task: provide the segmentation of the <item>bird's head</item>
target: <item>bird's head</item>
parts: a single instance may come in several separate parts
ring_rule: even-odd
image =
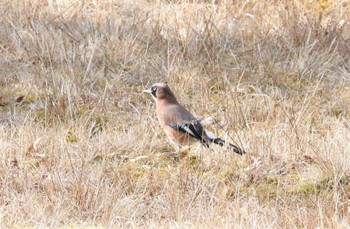
[[[148,89],[143,91],[145,93],[151,94],[152,98],[157,102],[164,100],[171,103],[173,102],[177,102],[176,97],[175,97],[167,83],[168,82],[163,82],[165,83],[157,83],[153,84],[151,88]]]

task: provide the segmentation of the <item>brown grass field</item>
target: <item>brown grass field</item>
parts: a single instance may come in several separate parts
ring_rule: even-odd
[[[142,0],[136,1],[118,0],[22,0],[2,0],[0,7],[0,228],[42,227],[79,228],[92,227],[113,228],[350,228],[350,2],[343,0],[242,0],[202,1]],[[247,154],[241,157],[224,148],[214,146],[210,149],[183,148],[181,154],[171,158],[164,153],[174,151],[159,125],[155,113],[155,103],[143,91],[154,83],[167,81],[181,102],[200,119],[208,130],[244,148]]]

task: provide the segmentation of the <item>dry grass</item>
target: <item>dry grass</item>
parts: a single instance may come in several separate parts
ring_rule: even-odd
[[[350,224],[350,132],[349,128],[350,98],[350,3],[344,0],[284,1],[177,1],[81,1],[56,0],[6,1],[0,2],[0,175],[0,227],[32,226],[36,227],[87,226],[115,227],[262,228],[306,228],[348,228]],[[221,136],[235,141],[249,153],[241,158],[219,147],[199,153],[194,149],[187,150],[188,155],[176,162],[161,153],[172,150],[158,124],[150,98],[141,94],[143,89],[158,81],[168,81],[180,100],[200,118],[213,117],[215,121],[207,124],[207,128]]]

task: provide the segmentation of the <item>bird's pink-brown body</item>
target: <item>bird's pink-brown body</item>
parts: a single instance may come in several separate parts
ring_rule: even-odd
[[[204,130],[200,123],[186,108],[179,104],[176,98],[167,83],[155,83],[150,89],[143,91],[150,94],[156,102],[156,114],[158,119],[161,126],[164,130],[167,135],[171,140],[179,145],[189,145],[199,141],[200,142],[207,147],[209,147],[209,144],[213,142],[219,145],[224,146],[226,142],[221,139],[216,137],[209,137],[207,133]],[[233,151],[241,155],[245,153],[245,152],[236,146],[231,144],[229,144],[233,149]]]

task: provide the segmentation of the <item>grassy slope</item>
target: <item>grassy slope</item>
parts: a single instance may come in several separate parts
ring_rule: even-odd
[[[222,2],[216,5],[200,2],[194,4],[140,1],[136,4],[120,1],[43,1],[1,1],[0,6],[0,173],[0,226],[29,225],[37,226],[98,225],[104,226],[245,227],[349,227],[350,202],[350,144],[349,123],[350,101],[350,11],[350,4],[346,1],[276,1]],[[215,120],[206,124],[207,128],[221,136],[234,140],[249,153],[243,157],[238,157],[225,150],[216,147],[199,153],[194,149],[185,150],[187,156],[175,162],[161,153],[172,150],[160,129],[154,114],[154,105],[147,96],[141,95],[143,89],[158,81],[168,81],[180,100],[201,119],[211,117]]]

